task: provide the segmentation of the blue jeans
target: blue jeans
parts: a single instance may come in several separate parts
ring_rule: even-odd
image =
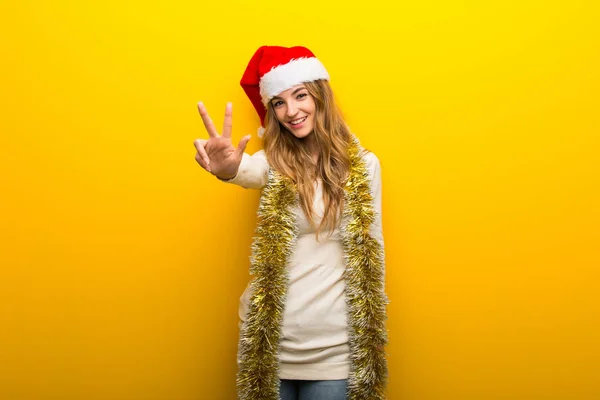
[[[309,380],[294,380],[282,379],[280,382],[280,400],[346,400],[347,379],[337,380],[323,380],[319,381]]]

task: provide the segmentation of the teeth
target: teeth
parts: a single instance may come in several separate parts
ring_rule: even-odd
[[[294,125],[299,123],[305,120],[307,118],[305,117],[302,118],[297,120],[291,121],[291,124],[295,124]]]

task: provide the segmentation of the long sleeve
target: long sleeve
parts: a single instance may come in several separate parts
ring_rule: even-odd
[[[379,241],[382,247],[384,246],[382,220],[382,189],[381,168],[380,161],[374,153],[370,152],[365,155],[366,166],[369,172],[371,185],[371,192],[373,196],[373,204],[376,215],[375,221],[371,228],[371,233],[374,238]]]
[[[244,153],[236,176],[228,180],[222,180],[223,182],[235,184],[248,189],[259,189],[266,185],[268,178],[269,165],[264,151],[262,149],[251,155]]]
[[[374,153],[368,152],[365,156],[366,165],[369,172],[371,185],[371,190],[373,197],[373,203],[375,214],[375,220],[371,227],[370,233],[372,237],[376,239],[380,243],[383,254],[384,278],[385,281],[385,248],[383,235],[382,216],[382,189],[381,168],[380,161]]]

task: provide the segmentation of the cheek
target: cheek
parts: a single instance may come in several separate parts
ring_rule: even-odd
[[[275,109],[275,115],[278,121],[281,122],[283,117],[284,117],[285,113],[282,109]]]

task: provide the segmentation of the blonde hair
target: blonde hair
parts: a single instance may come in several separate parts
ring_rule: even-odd
[[[302,139],[298,139],[279,123],[271,102],[267,103],[267,112],[265,118],[264,147],[267,158],[272,168],[291,179],[296,185],[299,195],[300,205],[310,222],[311,226],[315,227],[313,216],[313,200],[315,191],[314,182],[320,178],[323,184],[324,215],[317,229],[317,237],[322,230],[328,229],[330,236],[341,217],[344,197],[344,186],[350,166],[347,150],[351,140],[351,133],[345,122],[341,111],[337,105],[329,82],[324,80],[303,83],[314,100],[316,111],[313,134],[319,151],[318,163],[315,165],[311,154]]]

